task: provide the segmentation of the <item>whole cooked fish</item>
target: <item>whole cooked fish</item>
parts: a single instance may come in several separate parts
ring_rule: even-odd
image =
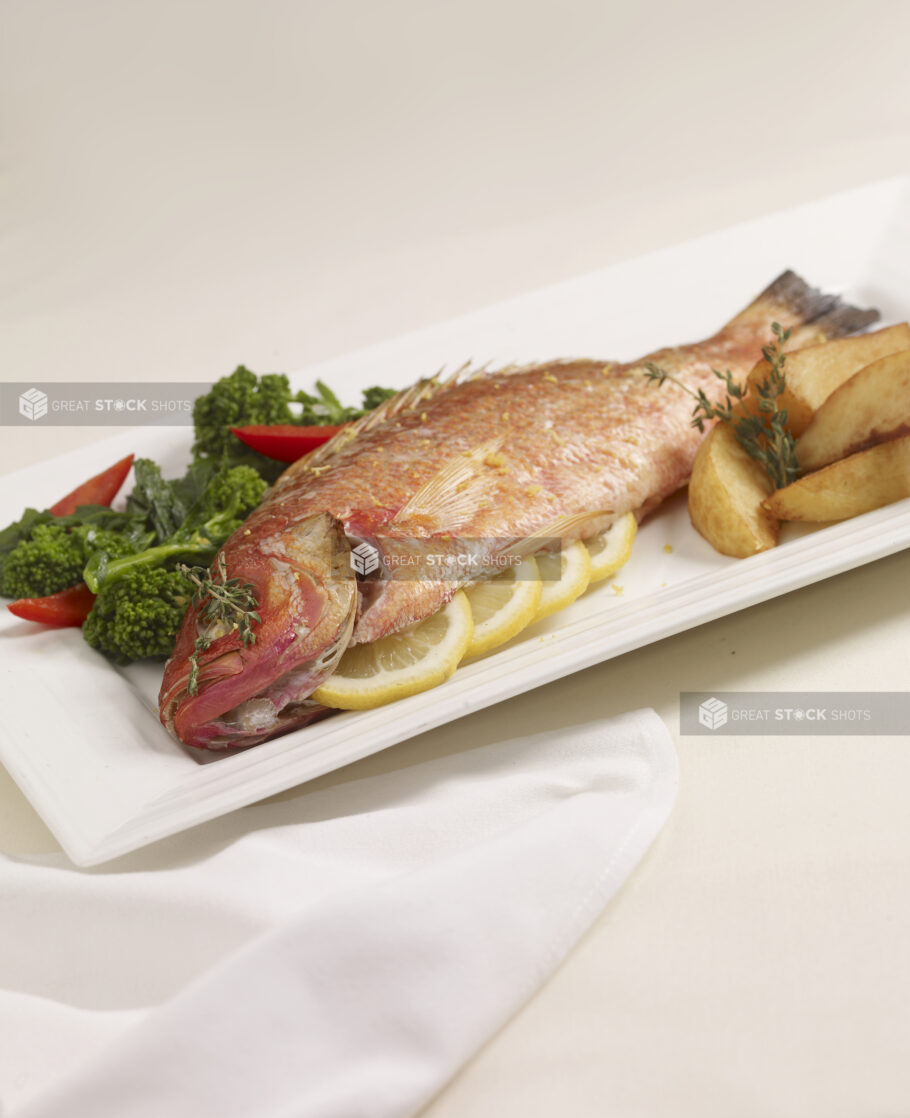
[[[228,575],[254,585],[260,605],[255,644],[244,648],[236,632],[208,631],[211,644],[199,657],[198,690],[189,693],[190,657],[203,626],[197,606],[188,610],[166,670],[159,700],[161,721],[186,745],[210,748],[250,745],[309,721],[322,710],[308,697],[334,669],[348,644],[375,640],[429,616],[447,602],[462,584],[497,573],[495,567],[481,565],[463,578],[433,578],[428,567],[396,578],[406,554],[446,553],[483,542],[488,562],[497,550],[535,551],[548,539],[590,538],[630,511],[641,517],[687,481],[702,434],[691,425],[692,400],[674,387],[659,388],[642,373],[644,361],[654,361],[692,388],[719,398],[723,386],[711,369],[729,370],[744,378],[771,339],[772,321],[792,329],[791,348],[856,332],[877,319],[876,311],[861,310],[812,288],[787,271],[715,335],[699,343],[662,349],[628,365],[577,359],[489,372],[465,370],[445,381],[433,377],[403,392],[288,469],[246,523],[223,545]],[[377,549],[385,577],[359,579],[351,563],[351,549],[365,541]]]

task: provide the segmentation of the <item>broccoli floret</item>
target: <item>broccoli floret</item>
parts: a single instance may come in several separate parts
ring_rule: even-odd
[[[93,525],[73,523],[73,516],[44,523],[36,523],[27,538],[23,540],[4,557],[0,571],[0,595],[16,598],[46,596],[75,585],[81,581],[83,569],[95,551],[104,551],[113,558],[133,553],[140,544],[135,537],[110,529],[97,528]]]
[[[0,533],[0,563],[4,562],[7,556],[22,542],[30,538],[35,528],[40,524],[52,523],[55,519],[51,513],[31,508],[27,508],[20,519],[6,526]]]
[[[171,653],[178,630],[191,597],[192,588],[180,572],[159,567],[133,566],[101,587],[93,607],[82,628],[83,636],[88,643],[118,663],[144,659],[166,659]]]
[[[201,529],[205,535],[226,538],[260,503],[267,487],[266,483],[251,466],[241,465],[223,470],[214,476],[204,492],[200,505]]]
[[[259,377],[241,365],[234,373],[220,379],[209,392],[195,401],[193,412],[195,431],[194,454],[197,459],[213,458],[223,465],[248,465],[269,482],[275,481],[285,467],[247,447],[231,433],[230,428],[239,426],[284,424],[309,425],[337,425],[357,419],[376,407],[385,399],[396,394],[395,390],[372,387],[363,392],[362,408],[344,406],[326,384],[317,380],[314,395],[301,391],[292,395],[287,377],[282,374],[265,374]]]
[[[82,542],[86,558],[90,557],[94,552],[103,550],[113,557],[118,557],[132,554],[143,547],[145,540],[143,536],[128,535],[109,529],[100,529],[90,525],[76,527],[73,532]]]
[[[218,380],[210,391],[195,401],[193,411],[195,433],[194,454],[222,459],[231,455],[235,450],[238,442],[230,432],[230,427],[257,424],[294,423],[295,419],[290,410],[291,392],[287,377],[282,374],[266,374],[259,377],[244,366],[239,366],[233,373]]]
[[[102,506],[81,506],[71,515],[56,518],[51,513],[28,509],[21,519],[0,532],[0,595],[12,597],[42,597],[74,585],[80,581],[82,568],[94,551],[105,548],[114,556],[123,555],[147,545],[142,522],[134,516]]]
[[[74,585],[80,581],[85,560],[83,541],[75,534],[58,525],[50,523],[37,525],[31,533],[30,538],[20,543],[6,558],[0,578],[0,593],[10,598],[43,597]]]

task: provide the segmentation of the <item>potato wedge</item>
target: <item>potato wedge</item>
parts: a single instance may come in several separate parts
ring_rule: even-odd
[[[796,444],[797,457],[802,472],[813,471],[874,445],[902,435],[910,434],[910,350],[889,355],[863,368],[840,386],[821,405],[807,428]]]
[[[771,515],[786,520],[825,522],[847,519],[910,496],[910,436],[903,436],[877,445],[837,461],[778,490],[762,502],[763,506]]]
[[[898,351],[910,349],[910,325],[903,323],[868,334],[827,342],[788,353],[784,369],[786,388],[779,402],[788,412],[788,425],[795,438],[804,432],[818,408],[837,388],[865,366]],[[762,361],[749,373],[748,384],[755,387],[768,377],[769,371],[768,362]],[[755,400],[750,393],[749,400]]]
[[[779,522],[763,508],[762,502],[772,491],[772,485],[764,470],[740,445],[728,424],[719,424],[709,432],[698,451],[689,485],[688,501],[690,517],[694,526],[715,549],[726,555],[742,558],[766,550],[777,545]]]

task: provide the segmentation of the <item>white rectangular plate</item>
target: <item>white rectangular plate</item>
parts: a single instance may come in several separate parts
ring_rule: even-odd
[[[157,720],[155,705],[161,667],[144,665],[118,671],[85,645],[77,631],[36,630],[6,613],[0,619],[0,758],[75,863],[93,865],[277,793],[445,722],[637,647],[910,546],[910,501],[834,526],[789,534],[778,549],[740,562],[719,556],[690,528],[684,500],[677,496],[643,525],[619,589],[608,583],[593,588],[570,608],[527,631],[503,650],[457,671],[453,679],[432,691],[373,711],[347,713],[205,766],[169,738]],[[591,274],[306,370],[291,379],[304,388],[320,376],[352,398],[368,384],[406,385],[418,377],[471,359],[498,362],[579,356],[630,360],[658,346],[705,337],[731,317],[781,271],[791,266],[814,284],[880,308],[884,321],[903,319],[910,310],[910,179],[871,185]],[[68,488],[130,450],[153,457],[174,474],[183,468],[191,443],[188,429],[137,429],[0,479],[0,524],[16,519],[26,503],[44,508]]]

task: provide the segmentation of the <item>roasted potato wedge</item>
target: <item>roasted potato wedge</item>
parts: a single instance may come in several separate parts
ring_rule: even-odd
[[[910,349],[883,358],[863,368],[840,386],[821,404],[812,420],[796,444],[796,453],[802,472],[813,471],[881,442],[910,433]]]
[[[733,557],[745,557],[776,546],[780,522],[763,508],[762,502],[772,491],[772,485],[764,470],[740,445],[728,424],[719,424],[710,431],[699,448],[690,481],[688,499],[690,517],[694,526],[717,551]]]
[[[898,351],[910,349],[910,325],[903,323],[865,335],[845,338],[801,349],[787,354],[785,368],[786,388],[778,403],[788,411],[788,425],[795,438],[804,432],[821,404],[838,388],[863,367]],[[748,384],[754,388],[769,376],[768,362],[762,361],[749,373]],[[748,402],[756,398],[750,393]]]
[[[837,461],[774,492],[762,502],[764,509],[771,515],[785,520],[823,522],[843,520],[910,496],[910,436],[903,436],[877,445]]]

